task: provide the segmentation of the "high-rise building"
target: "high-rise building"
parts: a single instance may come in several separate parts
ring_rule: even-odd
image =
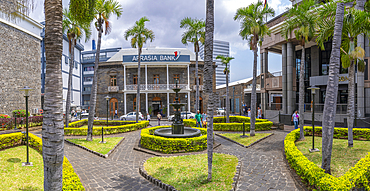
[[[226,74],[224,74],[224,72],[225,66],[223,65],[222,64],[220,60],[215,58],[219,55],[228,56],[229,56],[229,42],[217,40],[214,40],[213,55],[213,59],[216,63],[217,67],[215,72],[216,74],[216,86],[226,84]],[[199,55],[204,61],[204,46],[202,45],[201,44],[200,49]],[[230,81],[230,72],[229,74],[229,83]],[[228,65],[230,71],[230,64],[229,66]]]

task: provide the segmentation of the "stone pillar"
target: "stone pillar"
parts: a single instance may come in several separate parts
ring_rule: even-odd
[[[282,109],[284,114],[287,114],[287,44],[282,44]]]
[[[357,71],[357,116],[358,118],[362,118],[365,117],[365,104],[364,85],[364,72]],[[360,35],[358,35],[357,42],[357,46],[359,46],[363,48],[365,51],[365,44],[364,35],[362,34]]]
[[[263,53],[261,53],[261,73],[263,73],[263,80],[261,80],[261,91],[262,89],[262,88],[266,88],[266,81],[268,74],[268,50],[266,49],[264,49]],[[267,108],[267,104],[269,103],[268,96],[267,92],[263,93],[261,93],[261,108],[264,116],[265,116],[265,112]]]
[[[166,111],[167,117],[168,119],[169,115],[170,108],[169,101],[169,93],[167,93],[167,111],[166,109],[167,113]],[[167,66],[168,68],[168,65]],[[167,71],[168,71],[168,70],[167,69]],[[167,84],[168,84],[168,83],[167,82]]]
[[[190,96],[190,92],[188,92],[188,99],[187,100],[188,104],[187,108],[188,106],[188,110],[190,113],[190,99],[191,101]]]
[[[295,100],[295,94],[293,91],[293,74],[294,56],[294,51],[295,47],[293,46],[292,42],[288,42],[287,45],[287,114],[292,114],[295,107],[294,108]]]
[[[126,90],[126,65],[124,65],[124,90]],[[125,115],[126,113],[126,107],[125,109]],[[126,101],[126,98],[125,99]]]
[[[145,93],[146,99],[146,112],[148,115],[148,93]]]
[[[124,114],[127,114],[127,102],[126,93],[124,93]]]
[[[147,65],[145,65],[145,89],[148,90],[147,81]]]
[[[169,90],[169,71],[168,64],[166,65],[167,79],[167,90]]]
[[[190,74],[189,65],[187,65],[187,77],[188,85],[188,89],[190,89]],[[188,96],[189,98],[190,100],[190,96]]]

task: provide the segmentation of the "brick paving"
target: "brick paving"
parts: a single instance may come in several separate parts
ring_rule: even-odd
[[[147,191],[162,190],[146,180],[139,174],[138,169],[141,161],[153,156],[151,155],[133,150],[134,145],[140,136],[140,131],[136,131],[109,136],[125,136],[124,142],[113,152],[109,158],[105,159],[97,156],[78,147],[65,143],[65,155],[71,163],[79,176],[83,185],[87,191],[104,190]],[[215,140],[223,145],[214,150],[215,152],[228,153],[238,156],[242,163],[240,178],[238,183],[237,190],[243,191],[268,190],[298,190],[284,161],[283,148],[283,140],[290,129],[285,131],[274,131],[274,135],[249,148],[242,147],[215,135]],[[41,132],[32,132],[38,136]],[[93,138],[99,138],[98,136]]]

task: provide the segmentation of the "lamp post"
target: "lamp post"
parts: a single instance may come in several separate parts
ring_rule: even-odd
[[[188,119],[187,114],[187,109],[188,105],[187,107],[188,99],[187,101],[188,97],[187,99],[187,94],[185,94],[186,104],[186,119]]]
[[[110,97],[107,95],[105,98],[107,102],[107,127],[108,127],[109,113],[109,101]],[[104,140],[104,135],[103,126],[102,129],[102,141],[99,143],[106,143]]]
[[[27,148],[26,146],[27,150],[27,162],[23,162],[22,165],[23,166],[33,166],[32,162],[29,162],[29,142],[28,125],[28,103],[29,91],[33,90],[33,89],[28,87],[28,86],[23,87],[25,88],[20,89],[20,91],[24,91],[25,93],[25,97],[24,95],[26,102],[26,140]]]
[[[311,90],[312,98],[312,124],[313,132],[312,145],[312,149],[309,149],[310,152],[319,152],[320,150],[314,147],[314,136],[315,138],[314,133],[315,133],[314,118],[314,108],[315,98],[316,90],[321,89],[317,87],[313,85],[307,89]]]

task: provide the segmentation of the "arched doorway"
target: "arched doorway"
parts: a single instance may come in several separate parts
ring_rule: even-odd
[[[203,104],[202,97],[199,97],[199,109],[200,113],[203,113]]]
[[[115,116],[116,110],[117,112],[117,116],[118,114],[118,100],[115,98],[111,98],[110,101],[110,116]]]
[[[160,112],[162,107],[162,103],[161,98],[157,97],[154,97],[152,100],[152,105],[153,111],[152,111],[154,116],[155,116]]]

